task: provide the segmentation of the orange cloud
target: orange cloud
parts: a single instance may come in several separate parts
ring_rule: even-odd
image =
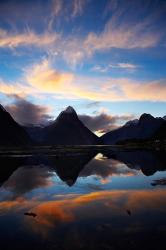
[[[26,70],[25,79],[27,83],[38,90],[38,91],[52,93],[63,93],[67,87],[72,81],[74,76],[70,73],[62,73],[57,71],[51,67],[48,60],[44,60],[40,63],[42,64],[37,64],[30,68]]]
[[[14,84],[10,83],[6,83],[2,80],[0,80],[0,92],[6,94],[30,95],[33,94],[58,94],[59,98],[76,99],[86,99],[94,101],[106,101],[110,102],[119,101],[166,101],[166,87],[165,80],[159,80],[147,82],[145,81],[132,80],[128,78],[118,78],[100,77],[100,78],[80,76],[69,72],[60,72],[53,68],[49,60],[45,59],[38,64],[36,64],[24,70],[24,74],[20,82]]]

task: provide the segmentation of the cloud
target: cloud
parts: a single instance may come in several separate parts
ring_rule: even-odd
[[[119,63],[115,64],[108,64],[108,66],[96,65],[90,70],[102,73],[106,73],[112,69],[119,69],[128,70],[132,71],[137,69],[138,67],[137,65],[129,63]]]
[[[41,48],[41,47],[45,47],[45,49],[48,49],[47,46],[50,46],[54,44],[60,37],[60,35],[55,32],[53,33],[46,31],[43,33],[39,34],[29,29],[28,29],[23,32],[11,32],[10,30],[10,32],[3,29],[0,29],[0,48],[14,48],[22,46],[35,46]]]
[[[95,101],[106,101],[110,102],[119,101],[161,101],[165,102],[166,98],[166,88],[165,79],[161,80],[151,81],[140,81],[128,78],[111,78],[107,77],[107,78],[103,77],[97,78],[75,77],[72,87],[72,94],[78,97]]]
[[[37,105],[30,102],[18,96],[10,96],[10,98],[13,97],[15,101],[13,102],[15,103],[5,106],[5,108],[13,117],[17,122],[24,125],[29,124],[45,124],[49,121],[48,120],[52,118],[49,114],[48,114],[50,110],[51,109],[46,106]]]
[[[152,3],[146,4],[127,1],[127,4],[124,4],[123,1],[112,2],[107,19],[108,20],[100,31],[91,31],[83,37],[73,36],[66,40],[63,52],[63,56],[66,61],[70,64],[74,63],[76,64],[81,62],[92,56],[97,53],[102,53],[110,50],[115,48],[120,49],[125,49],[129,50],[134,49],[143,49],[152,48],[158,45],[165,37],[164,25],[160,23],[162,16],[164,20],[165,13],[164,11],[157,2],[153,5]],[[128,65],[118,65],[122,67]],[[136,6],[138,7],[136,13]],[[149,11],[147,6],[149,6]]]
[[[114,19],[107,22],[103,30],[99,33],[93,32],[89,32],[85,37],[71,36],[68,37],[63,40],[59,47],[59,52],[63,57],[63,58],[70,66],[74,67],[79,64],[92,57],[97,53],[103,53],[111,50],[115,48],[120,49],[125,49],[129,50],[134,49],[145,49],[154,47],[158,45],[163,36],[160,32],[156,31],[152,31],[150,28],[152,24],[150,23],[140,21],[138,24],[131,26],[131,23],[118,25],[114,23]],[[121,64],[115,66],[119,68],[130,68],[135,69],[129,64],[127,65]]]
[[[52,16],[58,16],[61,12],[63,9],[63,0],[52,0],[52,7],[51,5],[52,11]]]
[[[82,15],[84,8],[86,4],[87,0],[73,0],[73,8],[72,17],[74,17],[78,15]]]
[[[57,54],[57,58],[64,59],[72,68],[88,59],[98,52],[102,53],[114,48],[123,49],[135,49],[139,48],[143,49],[157,46],[165,37],[165,33],[162,25],[160,25],[161,18],[165,16],[164,9],[160,7],[160,4],[150,4],[151,8],[148,13],[147,4],[132,3],[128,1],[124,5],[123,1],[111,1],[108,7],[107,18],[108,22],[101,20],[102,26],[99,32],[91,30],[86,33],[83,32],[81,36],[78,32],[73,33],[72,29],[70,33],[66,33],[63,29],[64,20],[71,21],[71,19],[84,14],[85,7],[91,1],[85,0],[74,0],[70,1],[60,0],[52,0],[44,5],[43,9],[40,5],[35,4],[34,9],[33,9],[30,3],[26,5],[27,10],[25,12],[37,11],[38,21],[42,22],[43,31],[39,33],[28,28],[18,30],[12,27],[10,30],[0,29],[0,48],[18,48],[22,46],[27,47],[34,46],[38,48],[43,49],[43,53],[51,54],[54,58]],[[13,8],[10,6],[15,6],[14,13],[21,12],[21,20],[24,12],[25,5],[22,4],[9,5],[7,4],[4,10],[8,11],[8,16]],[[116,66],[118,67],[127,69],[135,69],[132,65],[125,63]],[[46,12],[46,17],[44,19],[43,17],[43,10],[45,6]],[[30,27],[36,24],[37,19]],[[58,27],[60,22],[61,29],[57,28]],[[28,15],[28,19],[27,23],[29,23],[29,13]],[[55,30],[60,30],[59,32],[55,32]],[[136,7],[137,5],[137,12],[135,11]],[[45,24],[43,24],[43,20],[45,20]],[[2,7],[4,8],[4,3]],[[24,22],[24,27],[26,27]]]
[[[154,26],[155,19],[151,18],[147,18],[140,21],[140,20],[134,23],[129,21],[125,18],[124,23],[119,13],[117,16],[115,12],[113,15],[105,25],[101,32],[90,32],[82,37],[73,34],[65,35],[63,32],[59,33],[53,31],[52,27],[55,17],[64,11],[73,16],[81,15],[87,1],[79,0],[74,0],[69,4],[72,6],[65,5],[63,1],[54,0],[53,3],[50,18],[48,22],[48,26],[43,33],[37,33],[32,30],[28,29],[24,31],[7,31],[3,29],[0,29],[0,47],[14,48],[24,46],[33,46],[43,48],[44,52],[50,53],[54,56],[62,57],[68,64],[74,67],[79,63],[92,56],[97,52],[102,52],[110,50],[114,48],[126,49],[147,48],[156,46],[160,41],[164,34],[157,28],[150,28]],[[120,63],[122,64],[112,66],[116,66],[122,68],[135,69],[131,64]]]
[[[108,72],[110,69],[110,68],[111,67],[107,66],[96,65],[92,67],[91,70],[95,72],[104,73]]]
[[[9,82],[5,81],[2,79],[0,79],[0,93],[7,95],[12,95],[10,94],[17,95],[24,97],[25,95],[34,93],[34,89],[30,86],[25,84],[23,84],[20,82]]]
[[[0,92],[6,94],[15,94],[23,96],[27,95],[42,94],[58,95],[58,98],[73,99],[84,99],[89,100],[95,102],[105,101],[109,102],[120,101],[166,101],[166,85],[165,79],[158,80],[152,81],[144,81],[127,78],[120,78],[102,77],[104,76],[96,77],[90,77],[79,75],[69,72],[62,72],[55,69],[49,59],[44,59],[44,60],[25,69],[22,77],[17,83],[7,82],[0,80]]]
[[[95,132],[100,133],[100,134],[105,133],[111,130],[116,128],[125,122],[126,122],[135,118],[133,115],[124,115],[118,116],[114,115],[110,115],[106,113],[101,113],[94,116],[86,115],[79,115],[79,119],[91,130]]]
[[[166,98],[166,88],[165,79],[161,80],[151,81],[140,81],[128,78],[110,78],[108,77],[106,78],[102,77],[97,79],[91,78],[87,79],[87,78],[78,79],[77,84],[80,80],[80,84],[82,81],[82,89],[80,86],[80,89],[75,89],[75,93],[73,92],[76,95],[80,97],[78,98],[84,98],[95,101],[106,101],[110,102],[115,101],[161,101],[165,102]]]
[[[63,18],[63,21],[65,21],[69,22],[70,20],[82,15],[85,7],[87,3],[87,0],[72,0],[68,1],[64,0],[52,0],[51,3],[50,12],[50,16],[48,20],[48,28],[49,30],[53,30],[54,29],[54,25],[58,24],[56,23],[60,24],[60,18]]]
[[[137,67],[137,65],[129,63],[117,63],[119,64],[115,65],[115,67],[117,67],[127,69],[136,69]],[[111,65],[113,68],[114,66],[114,65]]]
[[[34,65],[31,67],[25,70],[25,79],[27,83],[35,88],[40,91],[55,93],[63,92],[63,91],[62,87],[67,88],[67,84],[68,85],[72,82],[73,78],[73,74],[69,73],[58,72],[52,67],[47,59],[45,59],[39,64]]]
[[[63,0],[52,0],[52,13],[54,16],[58,16],[63,13],[65,13],[68,17],[70,14],[70,17],[74,18],[74,17],[82,15],[83,13],[84,8],[87,2],[87,0],[73,0],[69,1]]]
[[[139,48],[145,48],[152,47],[156,46],[160,39],[160,35],[156,33],[154,36],[154,33],[148,31],[149,25],[145,23],[139,23],[135,26],[131,27],[128,23],[128,25],[122,25],[118,27],[113,22],[111,19],[106,25],[103,31],[99,34],[93,33],[94,32],[89,33],[87,37],[84,42],[84,46],[86,50],[89,54],[91,54],[95,52],[104,50],[108,50],[112,48],[130,49]]]

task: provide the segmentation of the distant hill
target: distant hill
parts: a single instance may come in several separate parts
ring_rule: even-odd
[[[44,143],[48,144],[61,145],[91,145],[98,144],[99,142],[99,138],[88,129],[79,119],[76,112],[73,108],[69,106],[63,111],[60,114],[57,118],[52,124],[48,126],[43,129],[44,137]]]
[[[109,132],[105,134],[101,137],[101,139],[103,142],[103,144],[116,144],[120,142],[120,141],[124,141],[133,139],[140,140],[151,138],[155,133],[157,130],[161,128],[161,127],[165,122],[166,121],[162,118],[154,118],[152,115],[148,114],[144,114],[142,115],[141,115],[140,119],[127,122],[125,125],[115,130]]]
[[[2,105],[0,105],[0,145],[3,146],[10,146],[27,145],[31,143],[31,142],[30,138],[26,131],[15,121],[14,120],[8,112],[4,109]]]

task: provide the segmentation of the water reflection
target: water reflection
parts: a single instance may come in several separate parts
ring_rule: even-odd
[[[165,152],[159,151],[150,151],[140,150],[137,150],[133,151],[116,151],[116,153],[112,152],[110,152],[104,153],[107,158],[116,159],[124,163],[130,168],[137,169],[141,169],[141,170],[145,176],[146,174],[147,176],[152,175],[157,171],[162,171],[166,169],[166,156]]]
[[[121,162],[112,158],[108,158],[104,156],[101,154],[97,154],[89,164],[84,167],[79,176],[85,177],[93,175],[98,176],[100,176],[103,180],[113,175],[133,175],[137,173],[137,169],[136,171],[132,170],[125,165],[127,164],[124,164]]]
[[[55,170],[57,174],[61,179],[61,180],[65,182],[70,186],[72,186],[76,181],[82,169],[91,161],[95,154],[95,153],[90,154],[83,154],[75,156],[60,157],[50,157],[51,163],[54,167]]]
[[[137,151],[113,151],[111,152],[105,152],[97,154],[96,152],[76,155],[58,156],[46,156],[16,157],[0,157],[0,165],[2,166],[0,169],[0,182],[1,186],[5,181],[8,181],[4,185],[6,189],[14,188],[17,184],[21,186],[18,187],[20,194],[29,191],[34,188],[41,186],[42,187],[49,185],[46,180],[46,179],[50,177],[56,173],[62,181],[64,181],[68,186],[72,186],[76,181],[78,177],[86,177],[94,175],[99,176],[103,179],[113,175],[124,175],[128,176],[137,174],[140,169],[144,175],[149,176],[153,174],[158,171],[162,171],[166,170],[166,157],[165,152]]]
[[[164,185],[151,185],[155,179],[163,180],[166,175],[166,158],[165,154],[161,152],[141,151],[114,151],[110,152],[104,151],[99,154],[88,152],[74,155],[58,156],[39,155],[28,157],[0,157],[0,181],[1,185],[0,192],[0,237],[2,249],[11,249],[14,245],[16,249],[103,249],[156,249],[165,250],[166,224],[166,191]]]
[[[51,179],[49,178],[53,176],[53,172],[49,171],[49,167],[44,166],[40,165],[36,165],[38,166],[22,166],[20,167],[15,171],[13,173],[9,178],[4,184],[3,187],[7,190],[11,191],[17,195],[18,196],[19,196],[31,191],[32,190],[39,187],[46,187],[52,185]]]

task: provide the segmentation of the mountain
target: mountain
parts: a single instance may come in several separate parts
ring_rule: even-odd
[[[166,138],[166,122],[165,120],[163,124],[162,122],[162,124],[157,130],[154,134],[152,138],[161,140],[165,140]]]
[[[115,144],[121,141],[123,141],[133,139],[147,139],[154,135],[155,132],[161,127],[164,122],[164,119],[162,118],[154,118],[152,115],[148,114],[142,114],[139,120],[135,120],[127,122],[125,125],[115,130],[109,132],[103,135],[101,138],[104,144]]]
[[[99,138],[88,129],[79,119],[76,112],[73,108],[69,106],[63,111],[60,114],[57,118],[52,124],[48,126],[43,129],[44,137],[44,143],[48,144],[63,145],[94,145],[99,143]]]
[[[44,126],[30,125],[25,126],[23,127],[30,137],[31,138],[33,142],[38,143],[42,143],[44,139],[45,134],[44,133]]]
[[[4,108],[1,104],[0,107],[0,145],[3,146],[12,146],[25,145],[29,144],[31,140],[25,130],[17,123],[14,120],[11,116]]]

